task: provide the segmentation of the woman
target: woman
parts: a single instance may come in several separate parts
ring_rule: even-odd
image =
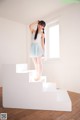
[[[37,21],[29,25],[30,30],[32,35],[31,48],[31,56],[35,67],[36,73],[36,75],[35,80],[39,80],[41,76],[42,72],[42,58],[44,55],[44,45],[45,41],[44,43],[45,39],[44,29],[46,25],[46,24],[42,19],[41,21]],[[37,29],[36,30],[33,28],[35,24],[36,26],[37,24]]]

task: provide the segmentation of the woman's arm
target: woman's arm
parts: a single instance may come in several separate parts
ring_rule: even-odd
[[[32,34],[35,30],[34,31],[33,27],[36,23],[37,25],[39,21],[36,21],[32,23],[29,25],[30,32],[31,30]]]

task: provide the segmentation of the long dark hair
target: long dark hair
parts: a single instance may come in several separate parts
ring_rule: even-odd
[[[45,28],[46,24],[43,20],[42,20],[38,22],[38,24],[44,26]],[[38,39],[37,38],[38,32],[38,26],[35,33],[34,40]],[[44,27],[43,29],[43,33],[46,33],[44,31]],[[44,38],[44,42],[45,44],[45,40]]]

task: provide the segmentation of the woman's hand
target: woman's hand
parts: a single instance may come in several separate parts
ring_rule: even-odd
[[[39,21],[40,20],[36,21],[30,24],[29,27],[29,28],[32,33],[36,30],[33,29],[34,25],[38,24]]]

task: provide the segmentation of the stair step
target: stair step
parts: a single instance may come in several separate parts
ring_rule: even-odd
[[[16,73],[26,73],[28,69],[28,65],[26,64],[16,64]]]
[[[27,107],[28,109],[32,109],[47,110],[51,110],[66,111],[71,111],[72,109],[72,105],[69,97],[67,91],[62,90],[58,90],[51,92],[39,92],[41,91],[37,92],[36,91],[35,89],[35,93],[34,95],[34,91],[32,95],[30,94],[33,92],[29,92],[31,93],[27,95],[29,95],[28,98],[29,98],[28,101]],[[60,93],[60,97],[59,95]],[[62,99],[59,99],[60,98]]]
[[[67,91],[62,90],[58,89],[56,89],[56,83],[54,83],[46,82],[46,76],[42,76],[40,81],[34,81],[33,77],[34,75],[34,70],[26,70],[26,67],[24,70],[23,68],[16,72],[16,65],[14,64],[6,64],[8,65],[3,65],[3,103],[3,107],[10,108],[17,108],[30,109],[47,110],[53,110],[66,111],[70,111],[72,110],[72,106],[71,101],[67,92]],[[22,72],[25,71],[27,72]],[[12,102],[9,102],[10,101]]]
[[[29,70],[29,82],[46,82],[46,76],[40,76],[42,77],[38,80],[35,80],[36,72],[35,70]]]
[[[51,92],[55,90],[56,90],[56,83],[48,82],[44,83],[43,84],[43,91],[46,92]]]
[[[30,76],[29,78],[29,82],[44,82],[45,84],[46,80],[46,76],[40,76],[42,77],[38,80],[34,80],[36,79]]]

